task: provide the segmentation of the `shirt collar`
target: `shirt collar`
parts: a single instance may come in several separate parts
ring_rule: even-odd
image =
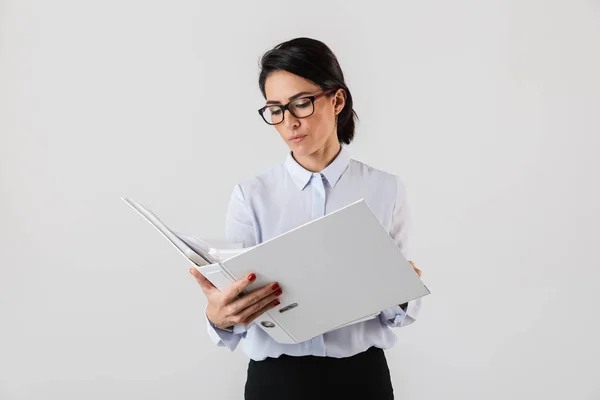
[[[336,157],[325,169],[320,172],[327,180],[332,187],[334,187],[349,164],[350,158],[349,153],[343,145],[340,151]],[[287,157],[285,164],[287,170],[298,187],[303,190],[310,181],[313,174],[312,172],[307,170],[298,163],[293,157],[291,151],[289,151]]]

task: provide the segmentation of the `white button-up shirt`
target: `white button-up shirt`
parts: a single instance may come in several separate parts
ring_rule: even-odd
[[[408,260],[412,260],[413,255],[409,245],[410,222],[406,189],[400,178],[351,159],[344,146],[331,164],[319,173],[312,173],[297,163],[290,152],[285,162],[234,186],[226,218],[226,236],[229,241],[249,246],[253,246],[317,218],[337,210],[360,199],[364,199]],[[391,348],[397,339],[391,328],[405,326],[414,322],[421,305],[421,299],[416,299],[404,307],[398,306],[382,311],[377,318],[340,328],[299,344],[281,344],[275,341],[254,323],[234,326],[233,332],[217,328],[207,319],[209,335],[216,345],[228,347],[232,352],[242,341],[244,352],[256,361],[271,357],[275,358],[283,354],[294,356],[312,355],[341,358],[351,356],[364,351],[373,346],[385,349]]]

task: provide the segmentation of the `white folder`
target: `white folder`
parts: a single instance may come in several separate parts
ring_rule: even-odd
[[[377,317],[382,310],[431,294],[363,199],[250,248],[217,250],[199,240],[195,243],[189,238],[172,231],[153,214],[134,200],[122,198],[166,237],[200,272],[220,290],[251,273],[255,273],[257,278],[246,290],[251,291],[272,282],[278,282],[282,289],[279,306],[261,315],[254,322],[277,342],[290,344],[299,343],[344,326]]]

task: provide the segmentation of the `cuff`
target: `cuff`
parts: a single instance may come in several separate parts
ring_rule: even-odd
[[[205,317],[207,324],[207,332],[209,336],[215,345],[222,347],[227,347],[230,351],[234,351],[237,346],[239,342],[245,335],[247,328],[245,325],[235,325],[231,328],[227,329],[223,329],[218,327],[211,322],[206,315],[205,311]]]
[[[380,315],[380,320],[386,325],[392,327],[398,326],[401,322],[406,316],[406,312],[399,304],[398,306],[392,307],[382,311]]]
[[[416,321],[416,319],[420,311],[422,299],[417,299],[407,303],[406,310],[399,305],[382,311],[380,315],[380,319],[383,324],[390,327],[403,327],[411,324]]]

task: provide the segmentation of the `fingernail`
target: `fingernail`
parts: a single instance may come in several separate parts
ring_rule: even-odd
[[[191,267],[189,270],[189,273],[193,275],[193,272]]]
[[[277,284],[275,284],[272,286],[272,290],[274,291],[280,288],[279,284],[275,283]]]
[[[276,293],[275,291],[275,295],[278,296],[282,294],[282,290],[280,288]]]
[[[276,306],[282,303],[278,300],[273,304]]]
[[[253,273],[249,275],[248,280],[250,281],[254,281],[256,279],[256,275]]]

